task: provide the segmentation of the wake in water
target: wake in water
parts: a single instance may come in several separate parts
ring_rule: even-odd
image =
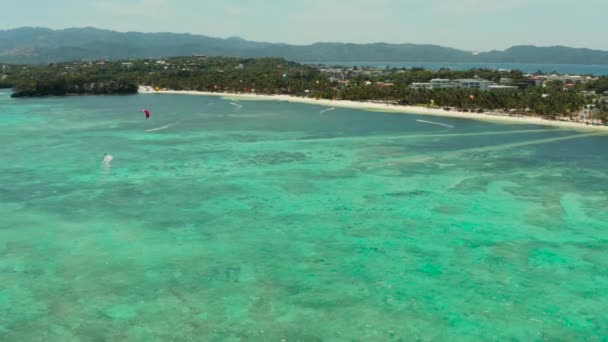
[[[501,135],[519,134],[542,133],[550,132],[559,130],[539,129],[535,130],[497,131],[466,133],[456,133],[434,134],[420,134],[398,135],[374,136],[369,137],[367,136],[341,137],[321,138],[286,140],[281,141],[284,143],[312,143],[335,142],[353,142],[358,143],[363,141],[366,142],[393,140],[423,139],[438,138],[467,137]],[[256,144],[266,144],[270,142],[256,142]]]
[[[372,163],[362,166],[365,168],[373,168],[390,166],[402,164],[421,162],[425,162],[439,158],[449,158],[460,157],[464,154],[469,153],[482,153],[499,151],[519,147],[545,144],[554,142],[570,140],[603,135],[603,133],[584,133],[561,137],[557,137],[542,139],[519,142],[491,146],[477,147],[453,151],[426,156],[414,156],[406,158],[390,160],[383,162]]]
[[[144,131],[148,132],[151,132],[163,130],[168,128],[172,126],[178,122],[176,122],[163,126],[146,130]]]
[[[454,126],[446,124],[435,122],[423,120],[416,120],[417,122],[440,126],[452,129]]]
[[[57,149],[71,146],[75,145],[73,143],[70,143],[66,144],[62,144],[55,146],[50,147],[50,148],[55,149]]]
[[[240,104],[235,102],[230,102],[230,105],[234,106],[235,107],[237,108],[235,109],[242,109],[243,107],[244,106]]]
[[[332,107],[332,108],[325,109],[320,111],[321,116],[322,115],[328,112],[335,110],[337,108]]]

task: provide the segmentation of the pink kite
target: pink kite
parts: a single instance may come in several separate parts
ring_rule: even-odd
[[[149,119],[150,115],[150,114],[149,110],[144,109],[140,110],[145,113],[146,119],[146,120]]]

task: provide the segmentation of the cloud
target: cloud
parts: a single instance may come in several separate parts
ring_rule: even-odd
[[[132,0],[126,1],[104,0],[94,4],[95,9],[111,14],[125,16],[148,17],[156,16],[161,13],[167,13],[170,9],[168,0]]]
[[[523,7],[529,3],[529,0],[461,0],[457,1],[451,0],[441,0],[436,3],[433,8],[437,12],[442,14],[463,15],[474,15],[492,13],[516,9]]]
[[[330,1],[320,0],[309,0],[296,7],[291,11],[285,13],[282,21],[281,40],[304,44],[320,41],[378,41],[385,40],[397,30],[391,13],[394,9],[393,0],[334,0]],[[385,31],[390,31],[388,35]]]

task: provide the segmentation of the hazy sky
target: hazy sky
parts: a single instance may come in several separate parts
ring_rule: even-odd
[[[417,43],[430,43],[471,50],[503,49],[510,46],[524,44],[545,45],[564,45],[608,50],[608,40],[606,36],[608,0],[345,0],[72,0],[2,0],[0,7],[0,29],[30,26],[57,28],[92,26],[123,31],[162,32],[187,32],[219,37],[238,36],[251,40],[303,44],[319,41]]]

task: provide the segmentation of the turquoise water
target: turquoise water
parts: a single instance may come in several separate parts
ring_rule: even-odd
[[[431,341],[435,340],[606,341],[608,333],[608,136],[525,125],[502,125],[466,120],[338,109],[320,114],[322,107],[288,103],[165,95],[12,99],[4,92],[0,93],[0,272],[0,341],[282,341]],[[111,165],[102,166],[103,152],[114,156]],[[145,121],[139,108],[152,109],[152,119]],[[424,120],[453,125],[453,129],[416,121]]]

